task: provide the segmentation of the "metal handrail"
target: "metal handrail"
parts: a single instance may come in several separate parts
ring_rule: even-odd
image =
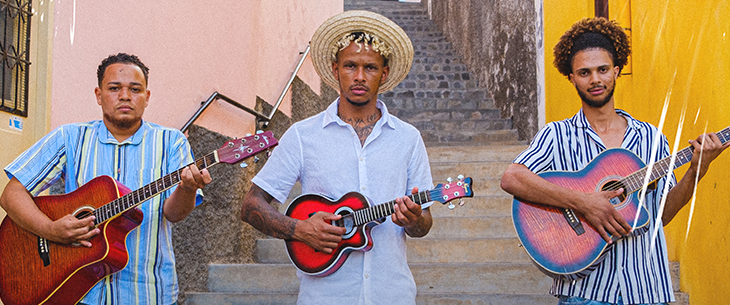
[[[302,65],[310,50],[310,46],[308,44],[305,51],[300,53],[302,55],[296,67],[277,101],[271,111],[270,115],[265,115],[255,110],[249,108],[215,91],[206,101],[201,102],[201,106],[198,110],[185,124],[181,129],[182,133],[186,132],[190,125],[199,118],[202,113],[211,103],[217,99],[221,99],[236,107],[241,109],[255,116],[256,118],[261,120],[262,128],[266,128],[273,117],[276,111],[282,102],[292,83]]]

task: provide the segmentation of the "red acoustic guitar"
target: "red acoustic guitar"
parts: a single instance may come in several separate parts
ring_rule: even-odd
[[[40,210],[53,221],[71,213],[80,219],[95,215],[95,226],[102,232],[90,240],[93,246],[89,248],[48,241],[17,226],[10,217],[5,217],[0,227],[0,296],[5,305],[28,304],[75,304],[101,279],[124,268],[128,261],[126,238],[130,231],[140,225],[144,215],[136,206],[181,182],[182,168],[135,191],[129,189],[109,176],[101,176],[93,179],[69,194],[35,197],[34,201]],[[235,163],[277,145],[278,141],[269,130],[263,133],[227,142],[219,149],[195,161],[198,168],[203,169],[219,163]]]
[[[544,273],[554,278],[562,277],[571,280],[582,278],[591,273],[603,259],[610,246],[580,213],[571,210],[529,202],[516,198],[513,202],[512,214],[515,227],[520,241],[535,265]],[[647,230],[646,226],[650,221],[648,211],[640,202],[637,192],[643,188],[648,173],[648,181],[652,182],[666,175],[669,171],[691,161],[694,149],[690,146],[676,153],[676,159],[669,156],[648,167],[633,152],[619,148],[609,149],[596,156],[585,168],[576,172],[554,171],[540,173],[539,176],[554,184],[574,190],[589,192],[624,189],[624,193],[618,197],[612,198],[611,202],[622,217],[640,233]],[[730,127],[716,133],[723,144],[730,139]]]
[[[332,225],[347,228],[342,240],[331,254],[318,251],[304,243],[296,240],[285,240],[287,251],[292,262],[300,271],[309,275],[324,276],[335,273],[353,250],[366,251],[371,250],[373,243],[370,234],[371,228],[380,223],[382,219],[394,213],[395,200],[381,204],[373,206],[368,199],[358,192],[349,192],[334,202],[322,196],[313,194],[307,194],[297,197],[287,208],[286,215],[293,218],[303,220],[321,211],[343,216],[339,220],[333,221]],[[433,190],[420,192],[409,196],[416,204],[423,204],[428,202],[435,201],[445,204],[454,199],[473,196],[471,178],[465,178],[455,182],[444,185],[440,184]],[[453,203],[448,207],[453,208]]]

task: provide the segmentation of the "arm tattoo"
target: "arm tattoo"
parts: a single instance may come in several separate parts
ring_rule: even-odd
[[[430,211],[426,212],[426,209],[421,213],[429,213],[420,218],[417,224],[409,228],[405,228],[407,235],[411,237],[422,237],[428,234],[432,226],[433,220],[431,214],[430,216]]]
[[[293,237],[297,220],[286,216],[270,205],[270,201],[274,198],[254,184],[244,200],[241,212],[241,219],[246,222],[264,234],[281,239],[290,239]]]

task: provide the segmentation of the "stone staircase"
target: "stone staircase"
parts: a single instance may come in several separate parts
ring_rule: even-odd
[[[345,10],[367,10],[379,13],[387,17],[403,28],[412,41],[414,49],[414,61],[410,72],[404,81],[391,91],[381,94],[379,98],[388,106],[389,112],[410,123],[419,129],[427,146],[448,145],[480,145],[500,143],[513,143],[518,139],[517,131],[512,129],[511,119],[502,118],[486,88],[480,88],[450,44],[429,17],[425,8],[419,3],[400,3],[396,1],[361,0],[345,0]]]
[[[548,293],[552,281],[535,268],[524,251],[520,247],[511,220],[511,197],[500,189],[499,183],[501,175],[514,156],[524,149],[525,145],[494,145],[490,146],[437,146],[428,148],[434,183],[439,183],[450,177],[460,174],[473,178],[474,198],[465,199],[465,204],[452,210],[438,203],[432,206],[434,224],[430,233],[424,238],[407,238],[408,261],[418,289],[417,304],[556,304],[557,300]],[[255,264],[211,264],[208,269],[208,292],[187,293],[186,304],[295,304],[298,291],[298,284],[295,269],[288,259],[282,240],[267,238],[256,241]],[[688,304],[688,296],[678,291],[678,264],[672,263],[673,277],[678,304]],[[295,189],[290,196],[291,201],[299,192]],[[279,208],[285,210],[286,204]]]
[[[520,246],[511,219],[511,196],[502,191],[499,185],[502,173],[514,157],[525,148],[525,143],[519,141],[509,119],[502,119],[486,89],[480,88],[475,80],[420,4],[372,0],[345,0],[345,10],[364,9],[383,14],[401,26],[413,41],[415,53],[413,66],[407,78],[393,90],[380,96],[393,114],[417,127],[426,142],[435,185],[460,174],[473,178],[474,198],[464,200],[465,204],[452,210],[436,202],[432,208],[434,226],[427,237],[407,240],[408,261],[418,289],[417,304],[557,304],[557,299],[548,294],[552,280],[538,271]],[[298,284],[295,269],[288,258],[282,240],[266,238],[256,240],[255,264],[212,264],[208,266],[208,292],[186,292],[185,304],[296,304]],[[679,291],[678,264],[672,263],[675,291]],[[678,304],[688,304],[687,294],[677,293]],[[289,201],[301,193],[295,188],[290,195]],[[288,203],[279,206],[283,213]]]

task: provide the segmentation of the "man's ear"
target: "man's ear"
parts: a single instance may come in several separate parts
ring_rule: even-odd
[[[336,62],[333,62],[332,65],[332,72],[336,80],[339,82],[339,74],[337,69],[338,65]]]
[[[383,69],[383,74],[381,75],[381,79],[380,84],[383,84],[387,79],[389,75],[389,66],[385,66]]]
[[[100,105],[101,105],[101,89],[98,87],[97,86],[94,90],[95,96],[96,96],[97,104]]]

